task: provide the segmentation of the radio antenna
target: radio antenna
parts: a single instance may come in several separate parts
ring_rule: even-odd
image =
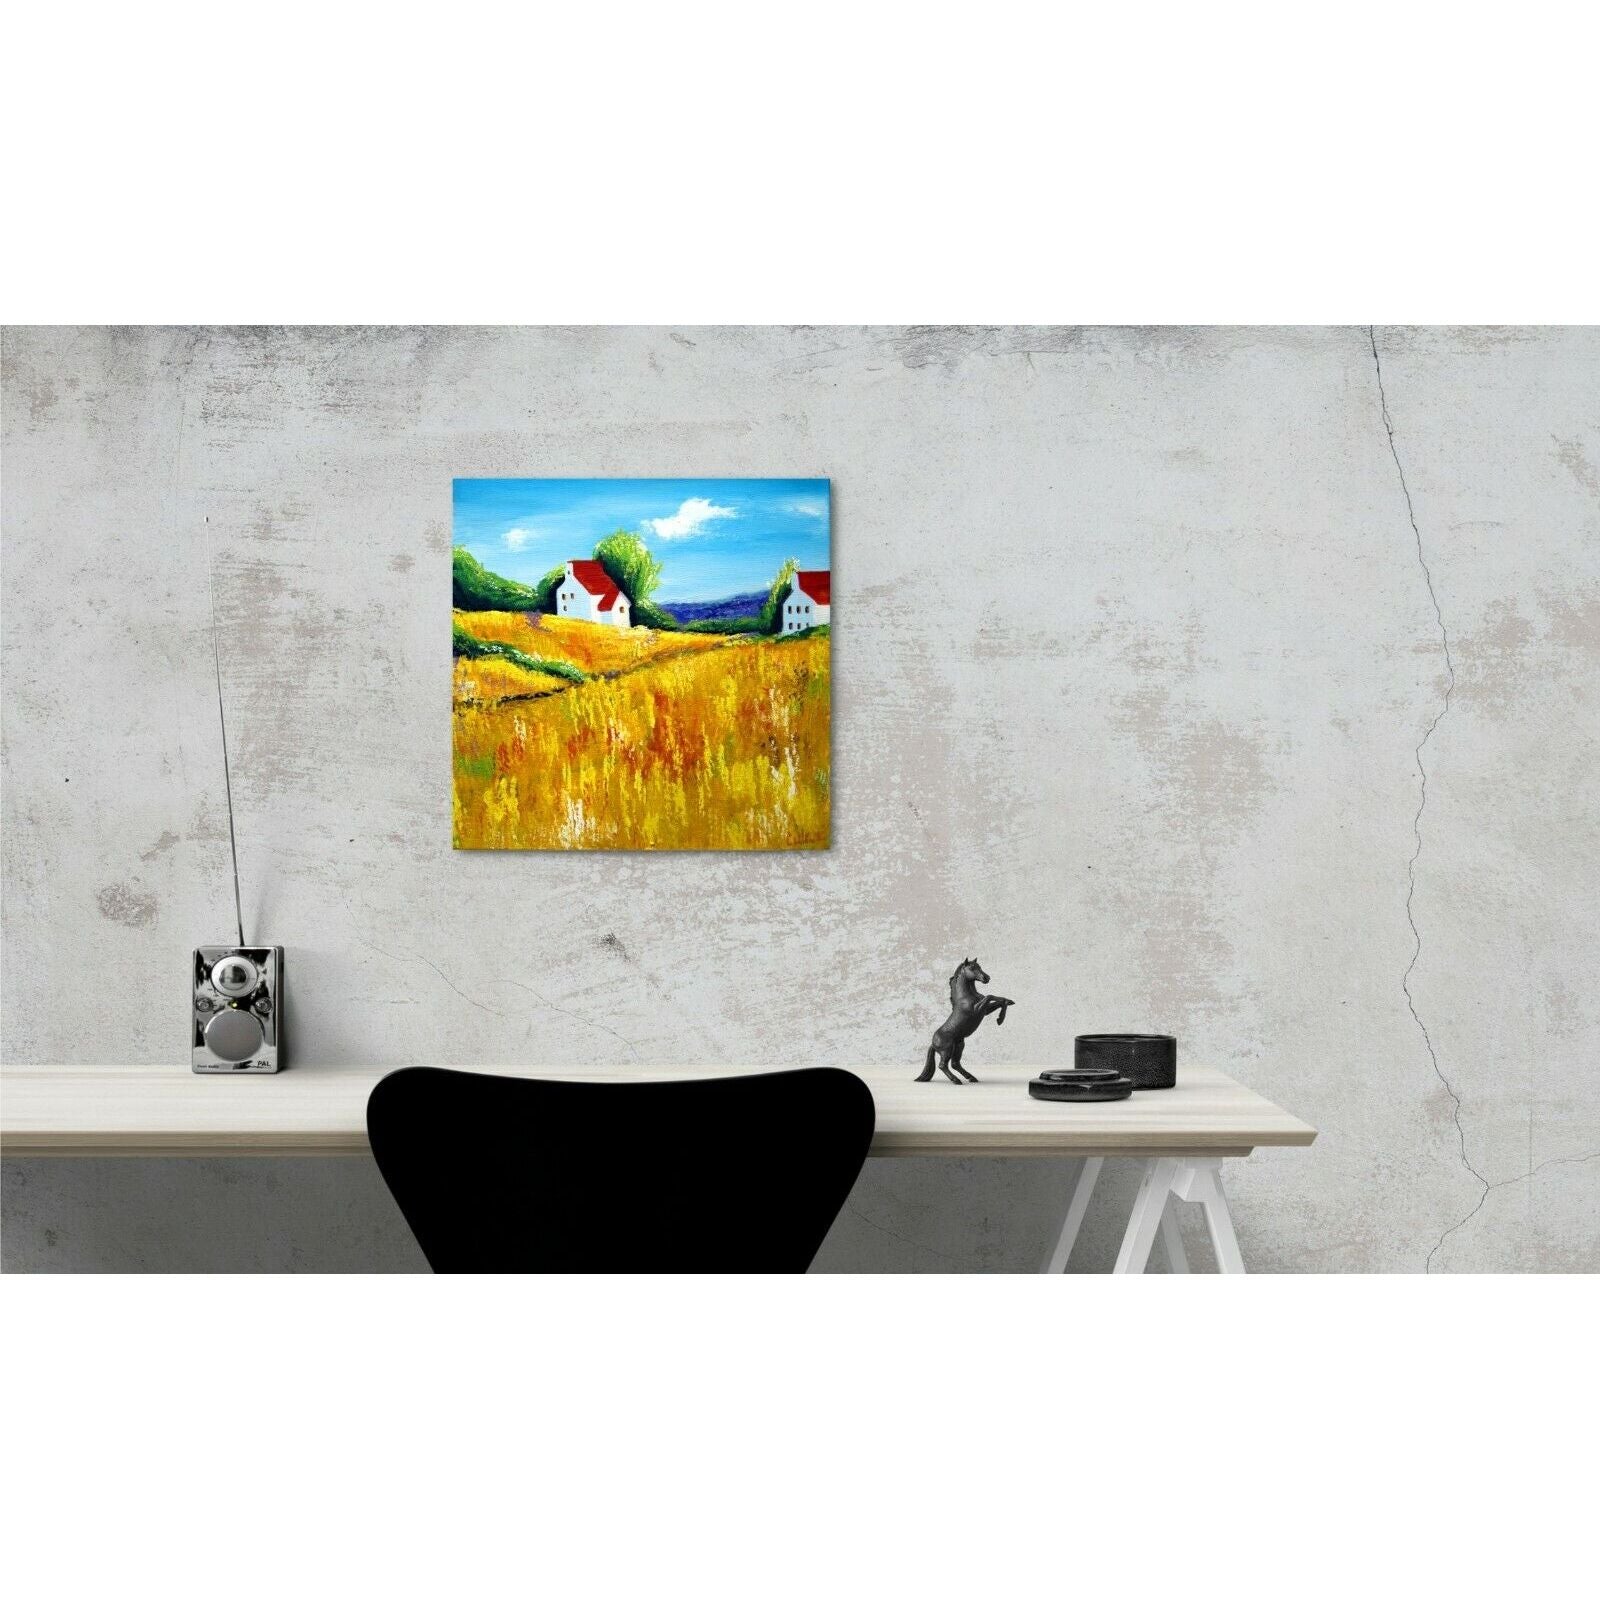
[[[208,587],[215,678],[224,771],[238,943],[238,947],[243,948],[245,944],[242,922],[242,912],[226,729],[215,604],[213,566],[209,533],[209,517],[205,520],[206,536]]]

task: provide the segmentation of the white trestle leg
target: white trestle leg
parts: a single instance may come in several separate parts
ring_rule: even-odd
[[[1160,1232],[1169,1272],[1175,1274],[1186,1274],[1190,1271],[1184,1245],[1175,1202],[1170,1194],[1161,1216]]]
[[[1179,1163],[1171,1158],[1157,1158],[1147,1164],[1113,1272],[1117,1274],[1135,1274],[1143,1272],[1166,1206]]]
[[[1246,1271],[1236,1238],[1221,1179],[1221,1159],[1191,1161],[1173,1189],[1182,1199],[1200,1202],[1204,1212],[1219,1272],[1241,1274]]]
[[[1103,1164],[1103,1157],[1080,1158],[1076,1179],[1068,1209],[1056,1244],[1042,1272],[1049,1273],[1064,1272]]]
[[[1143,1273],[1158,1231],[1161,1236],[1170,1272],[1187,1273],[1189,1269],[1174,1204],[1179,1200],[1199,1203],[1203,1209],[1220,1273],[1240,1274],[1245,1270],[1220,1177],[1221,1158],[1210,1157],[1154,1159],[1148,1162],[1114,1269],[1116,1273]]]

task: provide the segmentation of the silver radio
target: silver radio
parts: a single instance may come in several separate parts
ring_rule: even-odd
[[[283,948],[223,946],[201,947],[194,952],[191,993],[192,1065],[195,1073],[276,1073],[283,1065]]]

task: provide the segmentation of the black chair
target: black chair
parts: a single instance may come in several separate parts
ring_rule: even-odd
[[[563,1082],[414,1067],[390,1073],[373,1088],[367,1106],[368,1137],[380,1171],[435,1272],[526,1273],[805,1272],[861,1171],[873,1134],[876,1108],[862,1080],[836,1067],[674,1082]]]

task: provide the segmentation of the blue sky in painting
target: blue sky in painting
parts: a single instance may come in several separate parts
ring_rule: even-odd
[[[803,569],[830,566],[830,495],[828,479],[455,479],[453,488],[454,539],[493,572],[529,584],[568,559],[588,557],[598,539],[620,528],[640,535],[663,564],[659,602],[714,600],[767,587],[781,563],[792,556]]]

